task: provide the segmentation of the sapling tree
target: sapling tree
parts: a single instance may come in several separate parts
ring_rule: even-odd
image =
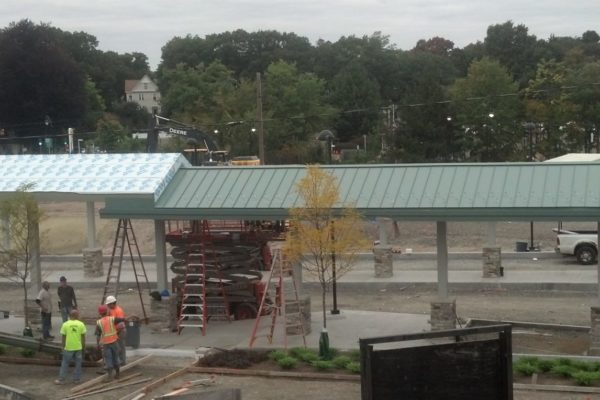
[[[359,251],[366,248],[368,244],[363,228],[362,218],[354,208],[341,202],[337,180],[335,176],[316,165],[307,166],[306,176],[297,183],[296,190],[300,200],[300,206],[290,209],[290,228],[286,242],[285,251],[286,258],[291,262],[301,262],[304,270],[317,277],[321,288],[321,295],[323,327],[326,333],[327,323],[327,297],[332,281],[342,276],[351,269],[358,255]]]
[[[0,240],[0,276],[21,285],[24,297],[24,303],[25,327],[29,326],[27,309],[28,293],[27,286],[31,273],[31,266],[34,253],[33,249],[39,239],[39,223],[42,217],[42,213],[35,198],[29,192],[34,185],[27,184],[19,187],[15,193],[0,202],[0,217],[2,222],[0,226],[2,240]]]

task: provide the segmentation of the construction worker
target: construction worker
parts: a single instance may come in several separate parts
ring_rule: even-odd
[[[57,293],[59,298],[59,302],[58,303],[62,318],[65,323],[69,318],[71,310],[77,309],[77,302],[75,294],[73,287],[67,284],[67,279],[65,276],[61,276],[59,280],[60,283],[57,289]]]
[[[119,351],[118,334],[116,324],[126,321],[122,318],[116,318],[109,315],[107,305],[100,305],[98,308],[98,312],[101,318],[97,320],[95,334],[97,338],[97,344],[102,347],[103,354],[105,365],[109,378],[112,378],[114,373],[114,378],[118,380],[120,371],[119,356]]]
[[[84,323],[79,320],[79,313],[77,309],[72,309],[69,315],[69,320],[63,323],[60,330],[62,337],[62,360],[60,369],[59,378],[54,382],[57,384],[64,384],[70,361],[73,359],[75,360],[75,369],[73,379],[74,382],[79,382],[81,377],[83,354],[85,349],[86,327]]]
[[[126,325],[124,321],[115,325],[118,333],[119,351],[119,361],[122,366],[126,364]],[[110,316],[117,318],[123,319],[125,321],[125,315],[124,311],[117,303],[117,299],[113,296],[106,296],[105,304],[108,308],[108,312]]]

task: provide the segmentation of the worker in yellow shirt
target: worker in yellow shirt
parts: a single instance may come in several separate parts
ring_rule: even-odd
[[[70,311],[68,320],[62,324],[60,331],[62,338],[62,360],[60,369],[59,378],[54,382],[57,384],[64,384],[65,380],[71,360],[75,360],[75,369],[73,377],[73,382],[79,382],[81,378],[83,354],[85,349],[85,342],[86,328],[84,323],[79,320],[79,311],[75,309]]]

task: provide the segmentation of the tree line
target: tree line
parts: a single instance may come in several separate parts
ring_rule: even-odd
[[[247,32],[243,30],[200,36],[174,37],[162,47],[162,61],[155,73],[150,72],[145,54],[120,54],[98,50],[96,38],[83,32],[69,32],[24,20],[0,30],[0,129],[4,124],[20,135],[46,116],[100,132],[98,139],[109,150],[122,151],[136,148],[127,137],[130,130],[147,126],[147,117],[133,105],[123,102],[124,79],[138,79],[148,72],[162,89],[162,115],[203,129],[215,135],[220,145],[235,155],[257,154],[256,77],[261,74],[267,163],[300,163],[326,160],[323,147],[315,138],[325,128],[335,133],[334,147],[354,150],[345,162],[511,161],[548,158],[568,152],[600,150],[600,35],[588,29],[579,37],[535,38],[526,27],[509,21],[489,26],[485,39],[460,48],[447,38],[435,37],[419,40],[411,50],[398,50],[382,32],[362,37],[344,36],[334,42],[320,40],[313,45],[306,37],[274,31]]]

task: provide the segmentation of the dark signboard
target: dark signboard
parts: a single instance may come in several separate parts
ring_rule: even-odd
[[[362,400],[422,400],[472,400],[512,400],[512,378],[511,327],[506,325],[492,327],[472,328],[365,339],[361,339]]]

